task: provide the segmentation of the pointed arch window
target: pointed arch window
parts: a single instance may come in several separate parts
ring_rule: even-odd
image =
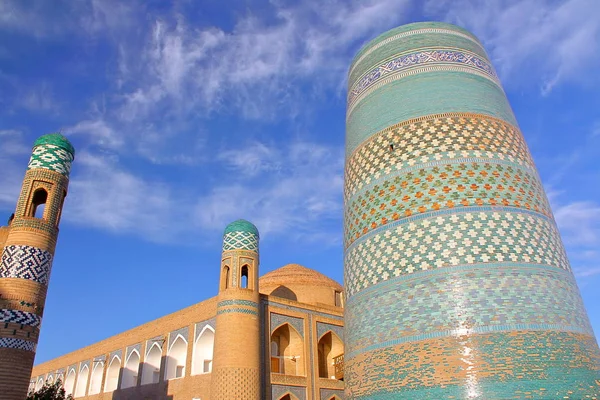
[[[244,265],[243,267],[242,265],[241,272],[240,287],[246,289],[248,288],[249,284],[249,270],[248,265]]]
[[[302,338],[296,330],[290,325],[286,323],[279,327],[272,333],[270,345],[271,355],[271,372],[281,374],[303,376],[305,375],[304,360],[304,347]]]
[[[74,397],[81,397],[85,396],[88,381],[89,373],[89,369],[87,365],[84,365],[81,369],[78,376],[76,389],[74,395]]]
[[[121,386],[121,388],[128,388],[133,387],[137,385],[139,365],[140,363],[140,356],[137,350],[133,350],[129,356],[126,362],[125,367],[123,371],[123,376]]]
[[[104,368],[104,361],[100,360],[94,360],[93,363],[90,385],[88,392],[89,395],[92,395],[100,393],[102,381],[102,377]]]
[[[45,210],[46,203],[48,199],[48,193],[44,188],[40,188],[36,190],[33,195],[30,213],[30,217],[39,218],[43,218]]]
[[[165,372],[165,380],[180,378],[185,376],[185,369],[187,354],[187,341],[179,334],[168,351]]]
[[[215,336],[214,331],[211,326],[206,326],[196,340],[194,344],[192,368],[192,375],[208,373],[212,372],[212,366],[214,343],[214,338]]]

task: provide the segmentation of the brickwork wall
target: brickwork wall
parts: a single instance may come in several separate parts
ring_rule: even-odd
[[[215,297],[76,351],[35,366],[31,376],[31,382],[37,382],[41,377],[44,381],[50,375],[57,376],[63,374],[63,384],[71,365],[79,375],[82,363],[88,362],[93,372],[93,360],[109,360],[102,364],[102,385],[100,393],[81,397],[92,400],[125,399],[164,399],[164,398],[188,400],[192,398],[211,399],[211,381],[214,373],[191,375],[195,326],[197,322],[205,321],[198,326],[203,327],[216,317],[218,297]],[[262,362],[257,370],[258,378],[265,387],[262,391],[266,399],[279,400],[272,397],[273,385],[286,385],[308,393],[306,399],[320,399],[321,390],[343,391],[343,382],[318,377],[318,356],[317,352],[318,332],[325,333],[323,328],[318,325],[323,324],[333,331],[343,327],[343,310],[337,306],[321,307],[269,296],[261,295],[258,303],[261,310],[260,346],[266,356],[267,362]],[[300,359],[307,366],[305,376],[270,374],[269,350],[270,340],[270,319],[268,315],[274,315],[299,319],[302,323],[306,333],[303,340],[304,352]],[[141,385],[142,365],[146,353],[154,339],[169,338],[169,333],[178,331],[183,327],[188,328],[188,341],[186,371],[185,377],[166,381],[163,377],[166,357],[166,346],[162,346],[163,359],[161,363],[160,380],[157,384]],[[111,356],[120,351],[122,361],[120,365],[124,367],[127,349],[140,343],[141,359],[136,387],[121,389],[119,384],[119,390],[104,393],[106,373]],[[254,381],[254,377],[246,372],[236,375],[243,379]],[[89,391],[92,379],[88,376],[87,386]],[[239,390],[229,384],[230,390]],[[215,353],[213,363],[217,362]],[[235,391],[234,396],[240,395]],[[225,364],[231,364],[230,360]]]

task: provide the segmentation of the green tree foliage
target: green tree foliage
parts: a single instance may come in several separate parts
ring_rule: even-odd
[[[73,400],[73,397],[70,395],[66,395],[66,391],[62,388],[62,384],[60,380],[59,380],[51,384],[46,383],[40,390],[30,392],[26,400]]]

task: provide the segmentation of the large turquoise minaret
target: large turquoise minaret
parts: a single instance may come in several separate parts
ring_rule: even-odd
[[[365,45],[355,57],[349,72],[345,185],[345,249],[346,331],[345,378],[347,399],[573,399],[598,398],[600,391],[600,353],[539,177],[500,82],[480,42],[470,32],[445,23],[416,23],[393,29]]]

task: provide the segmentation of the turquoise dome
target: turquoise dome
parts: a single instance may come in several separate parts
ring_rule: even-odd
[[[225,229],[224,234],[235,232],[240,232],[251,233],[259,237],[259,232],[255,225],[248,221],[243,219],[239,219],[229,224]]]
[[[48,144],[57,146],[69,152],[74,156],[75,154],[75,150],[73,146],[68,139],[59,133],[52,133],[41,136],[34,143],[34,148],[38,146]]]

